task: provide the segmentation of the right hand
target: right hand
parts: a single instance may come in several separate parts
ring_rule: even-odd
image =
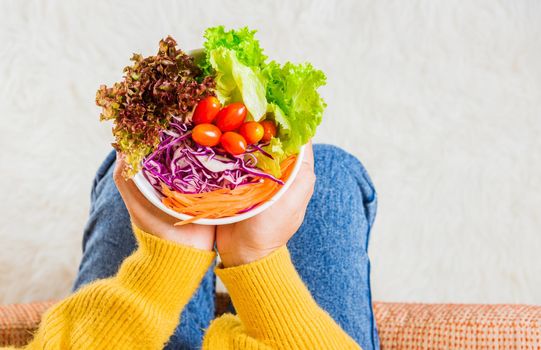
[[[131,179],[127,180],[122,176],[122,170],[125,165],[122,155],[117,152],[117,161],[113,176],[117,187],[129,212],[132,221],[137,227],[146,232],[160,238],[196,248],[209,251],[213,250],[215,239],[215,226],[209,226],[190,224],[182,226],[173,226],[179,220],[170,216],[157,208],[144,197]]]
[[[285,245],[298,229],[303,221],[307,206],[314,190],[315,180],[312,144],[310,142],[307,146],[300,170],[292,185],[277,202],[263,212],[247,220],[217,227],[216,244],[224,267],[237,266],[261,259],[277,249]]]

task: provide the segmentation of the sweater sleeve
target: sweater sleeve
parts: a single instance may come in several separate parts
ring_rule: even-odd
[[[324,310],[319,307],[302,281],[291,261],[287,247],[282,247],[261,260],[248,264],[230,268],[217,268],[216,273],[221,279],[228,290],[238,315],[227,314],[213,321],[206,334],[203,348],[207,350],[224,349],[361,349]]]
[[[215,253],[196,249],[160,239],[134,227],[139,247],[133,254],[124,261],[115,277],[99,280],[82,288],[77,292],[53,307],[43,316],[41,325],[27,349],[161,349],[174,331],[182,310],[189,300],[215,257]]]

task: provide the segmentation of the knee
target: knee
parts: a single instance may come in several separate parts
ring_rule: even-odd
[[[323,189],[327,188],[335,193],[344,191],[347,192],[360,194],[366,217],[371,226],[376,213],[377,197],[374,185],[367,171],[359,159],[342,149],[333,145],[317,144],[314,148],[315,171],[317,176],[316,187]]]
[[[103,186],[104,179],[106,178],[108,173],[114,168],[116,160],[116,153],[113,149],[106,157],[99,167],[94,178],[91,190],[91,201],[95,201],[100,191]]]
[[[100,180],[95,189],[95,197],[92,203],[92,209],[96,210],[109,211],[115,212],[119,210],[123,212],[127,212],[125,206],[114,179],[114,172],[115,164],[114,161]]]
[[[351,182],[352,179],[361,189],[367,201],[371,201],[375,199],[376,193],[373,183],[367,171],[359,159],[346,151],[334,145],[321,144],[314,145],[315,170],[318,177],[322,177],[332,182],[343,181]]]
[[[118,244],[122,244],[122,240],[126,238],[126,234],[122,235],[117,232],[119,227],[127,227],[126,233],[131,235],[131,231],[130,218],[127,209],[115,183],[113,176],[115,165],[114,158],[106,170],[104,168],[104,173],[98,180],[96,185],[93,189],[92,198],[88,223],[91,226],[98,222],[103,227],[105,227],[104,232],[112,243]]]

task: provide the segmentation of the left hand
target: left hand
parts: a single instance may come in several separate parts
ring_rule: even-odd
[[[215,226],[208,226],[192,224],[188,224],[183,226],[173,226],[179,220],[172,217],[158,209],[143,196],[131,179],[127,180],[123,177],[122,172],[124,165],[122,155],[117,153],[117,162],[113,177],[117,187],[125,203],[133,223],[142,230],[163,239],[189,246],[199,249],[211,251],[214,247],[215,237]]]

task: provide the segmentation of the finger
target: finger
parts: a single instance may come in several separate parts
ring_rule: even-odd
[[[146,199],[140,192],[132,179],[126,179],[123,174],[126,167],[124,156],[118,153],[117,152],[117,157],[116,166],[114,172],[114,177],[115,183],[127,207],[129,207],[135,203],[142,203],[146,202]]]
[[[303,159],[303,163],[299,172],[300,180],[298,187],[299,194],[304,200],[306,206],[312,195],[314,189],[315,183],[316,178],[314,170],[314,156],[313,152],[312,141],[310,140],[307,144],[305,148],[305,153]]]
[[[303,164],[312,170],[314,169],[314,157],[313,152],[312,141],[310,140],[306,145],[303,160]]]
[[[302,187],[306,192],[306,187],[313,187],[315,179],[314,168],[314,162],[313,149],[311,139],[306,145],[304,154],[299,172],[292,185],[296,187]]]
[[[291,186],[284,194],[282,203],[291,203],[294,205],[307,205],[307,204],[311,197],[315,183],[314,164],[313,151],[311,141],[306,146],[304,155],[300,169]]]

